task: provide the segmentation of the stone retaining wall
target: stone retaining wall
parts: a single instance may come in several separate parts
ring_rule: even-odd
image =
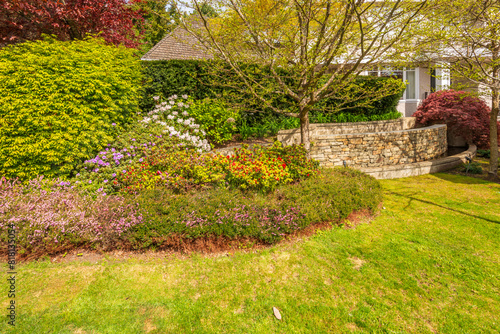
[[[310,124],[309,129],[311,138],[341,134],[366,133],[388,132],[415,128],[415,117],[404,117],[395,120],[365,122],[349,123],[320,123]],[[301,140],[300,133],[300,129],[292,129],[290,130],[283,130],[279,131],[277,139],[286,145],[300,144]]]
[[[311,141],[313,145],[311,149],[311,157],[319,161],[321,166],[325,167],[342,166],[344,162],[349,166],[356,167],[373,167],[403,164],[432,160],[443,156],[447,150],[446,125],[436,125],[420,128],[412,128],[415,123],[414,118],[404,118],[390,121],[355,123],[325,124],[315,124],[311,132]],[[298,129],[279,131],[278,139],[286,145],[296,143]],[[300,132],[298,136],[300,143]]]

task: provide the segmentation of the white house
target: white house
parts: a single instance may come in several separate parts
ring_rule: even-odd
[[[451,80],[449,71],[440,69],[435,69],[427,64],[421,64],[415,67],[393,68],[386,66],[376,66],[371,70],[362,72],[361,75],[367,75],[383,77],[396,77],[407,83],[405,91],[397,107],[404,117],[412,116],[417,109],[419,104],[431,93],[440,90],[449,88],[451,84]]]

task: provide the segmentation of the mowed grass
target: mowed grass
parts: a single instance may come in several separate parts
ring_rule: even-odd
[[[375,220],[352,229],[335,228],[299,242],[281,244],[265,250],[237,252],[233,254],[174,256],[147,259],[133,258],[118,260],[109,258],[92,263],[85,262],[53,263],[46,261],[18,265],[16,330],[8,327],[5,316],[0,326],[0,332],[31,333],[341,333],[494,333],[500,332],[500,185],[457,175],[437,174],[418,177],[383,181],[385,208]],[[4,292],[0,297],[1,308],[6,315],[8,285],[4,279]],[[278,307],[283,318],[280,322],[273,316],[272,307]]]

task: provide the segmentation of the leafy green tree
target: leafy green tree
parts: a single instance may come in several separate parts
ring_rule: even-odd
[[[218,14],[215,8],[214,8],[207,3],[203,3],[200,8],[201,13],[207,17],[217,17],[218,15]]]
[[[308,151],[310,146],[309,131],[309,112],[319,101],[329,98],[335,98],[347,105],[359,100],[379,99],[384,96],[392,95],[401,88],[390,84],[375,91],[367,91],[356,85],[356,77],[375,64],[398,59],[403,51],[411,49],[414,36],[413,29],[421,11],[427,5],[427,1],[397,0],[372,1],[358,0],[335,1],[327,0],[216,0],[209,2],[201,0],[193,0],[193,8],[200,20],[183,20],[184,26],[224,64],[215,70],[219,72],[225,68],[236,74],[239,81],[232,83],[267,108],[300,119],[302,142]],[[271,101],[277,94],[292,102],[292,107],[284,109]],[[202,11],[206,2],[219,10],[219,16],[211,18]],[[262,85],[262,76],[266,76],[272,84]],[[255,64],[255,72],[248,71],[248,64]]]
[[[171,0],[144,0],[134,4],[135,8],[139,10],[145,21],[138,21],[137,29],[143,32],[142,42],[144,43],[141,48],[146,51],[154,46],[177,26],[180,18],[180,14],[176,7],[171,4]]]
[[[449,69],[456,79],[464,79],[477,86],[485,88],[484,93],[491,98],[491,109],[489,127],[489,142],[491,151],[489,173],[492,178],[498,178],[498,119],[500,103],[500,3],[495,0],[454,0],[450,1],[438,0],[439,6],[426,18],[430,25],[439,26],[441,29],[428,29],[426,36],[426,43],[421,43],[422,54],[437,62],[440,67]]]

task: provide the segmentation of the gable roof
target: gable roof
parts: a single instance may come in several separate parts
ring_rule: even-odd
[[[180,25],[179,25],[170,33],[148,51],[140,60],[170,60],[174,59],[181,60],[202,60],[213,59],[213,55],[208,52],[208,49],[199,43],[196,38]]]

